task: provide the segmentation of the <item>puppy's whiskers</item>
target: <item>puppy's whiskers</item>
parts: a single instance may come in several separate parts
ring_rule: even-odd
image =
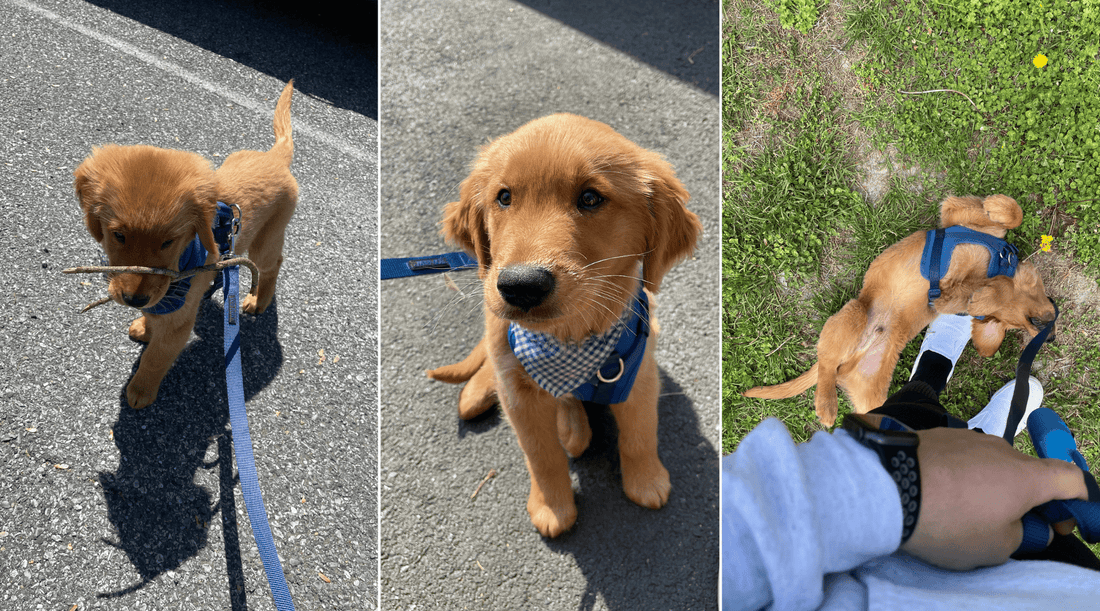
[[[445,315],[452,315],[458,312],[458,318],[462,320],[470,320],[472,316],[482,305],[484,290],[483,282],[479,278],[475,277],[460,284],[456,283],[447,273],[448,279],[443,280],[447,287],[453,293],[441,309],[440,308],[426,325],[426,330],[433,333]],[[467,306],[463,310],[459,307],[463,305]]]
[[[593,261],[583,266],[581,270],[586,270],[594,265],[613,260],[627,258],[638,258],[643,257],[651,252],[653,250],[641,253],[634,253],[612,256]]]

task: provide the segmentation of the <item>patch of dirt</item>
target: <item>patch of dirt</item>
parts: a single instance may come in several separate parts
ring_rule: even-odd
[[[850,41],[845,31],[846,2],[828,2],[811,31],[805,35],[779,25],[770,6],[751,0],[738,2],[743,10],[755,16],[768,15],[762,29],[772,44],[769,49],[756,48],[746,49],[745,65],[752,73],[764,75],[766,92],[734,136],[734,140],[753,154],[769,147],[776,136],[775,124],[792,122],[800,116],[796,94],[799,88],[819,82],[826,95],[839,100],[835,124],[844,136],[846,156],[858,175],[858,184],[853,186],[873,205],[877,205],[896,179],[904,179],[917,175],[921,168],[902,158],[892,145],[881,151],[873,145],[865,129],[852,117],[868,103],[882,103],[880,92],[876,92],[855,73],[854,68],[865,56],[866,50],[861,44]]]
[[[1048,290],[1081,307],[1100,310],[1100,289],[1094,276],[1087,273],[1082,266],[1074,262],[1064,255],[1056,251],[1046,253],[1037,251],[1031,258],[1041,272]]]
[[[851,2],[835,1],[826,4],[817,22],[807,35],[780,26],[771,7],[757,0],[732,0],[727,27],[737,27],[737,10],[760,27],[768,44],[744,50],[746,68],[764,80],[758,104],[746,113],[746,120],[732,137],[753,155],[791,134],[782,125],[800,117],[796,92],[802,87],[819,83],[826,93],[839,99],[834,125],[844,133],[846,157],[856,171],[857,184],[853,185],[872,206],[878,205],[893,185],[901,184],[918,191],[940,175],[922,176],[922,168],[900,154],[892,144],[881,150],[873,145],[871,135],[852,117],[867,105],[884,102],[881,92],[876,92],[853,71],[868,52],[861,44],[849,41],[845,29],[845,14],[851,7]],[[1057,252],[1057,244],[1053,253],[1037,252],[1031,257],[1041,272],[1048,290],[1072,319],[1087,315],[1091,321],[1100,310],[1100,291],[1095,278],[1064,254]],[[1062,325],[1058,332],[1058,344],[1066,346],[1093,345],[1100,340],[1100,329],[1087,328],[1074,331]],[[825,277],[820,280],[829,286],[844,281],[838,275],[844,263],[834,259],[842,244],[832,243],[826,249]],[[820,290],[822,285],[789,287],[782,281],[782,293],[796,294],[804,301]],[[843,242],[851,236],[839,235],[833,242]],[[1066,363],[1054,363],[1054,369],[1064,368]]]

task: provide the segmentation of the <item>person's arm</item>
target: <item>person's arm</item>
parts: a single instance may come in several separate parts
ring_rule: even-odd
[[[754,429],[722,464],[722,596],[725,610],[769,607],[812,610],[822,603],[824,574],[847,571],[874,557],[897,550],[902,532],[899,492],[874,453],[843,432],[815,434],[810,442],[796,446],[781,423],[771,418]],[[1018,452],[1000,438],[966,430],[941,428],[921,431],[918,451],[922,499],[917,528],[902,549],[932,565],[958,570],[1004,563],[1021,541],[1021,517],[1031,508],[1053,499],[1088,498],[1082,471],[1072,464],[1054,459],[1038,459]]]
[[[902,515],[897,488],[879,462],[878,456],[843,432],[831,434],[819,432],[807,443],[796,445],[780,421],[771,418],[758,425],[722,463],[722,597],[724,610],[759,609],[770,605],[784,609],[815,609],[822,603],[824,574],[847,571],[870,559],[896,550],[900,541]]]
[[[918,460],[923,491],[922,505],[914,534],[901,549],[933,565],[958,570],[1003,564],[1020,545],[1022,538],[1022,516],[1032,508],[1054,499],[1088,498],[1083,472],[1074,464],[1053,458],[1041,459],[1021,453],[999,437],[967,430],[938,428],[919,432]],[[1063,535],[1073,531],[1071,521],[1056,526]]]

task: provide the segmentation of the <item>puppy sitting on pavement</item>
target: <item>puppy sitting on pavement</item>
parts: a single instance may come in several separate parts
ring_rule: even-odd
[[[442,228],[446,238],[476,255],[484,288],[485,335],[464,361],[427,372],[431,378],[453,383],[467,382],[459,397],[459,415],[468,420],[499,401],[519,440],[532,479],[527,505],[530,519],[543,536],[554,537],[571,528],[577,517],[567,459],[585,451],[592,436],[581,399],[609,404],[618,424],[623,487],[631,501],[656,509],[666,504],[671,486],[669,476],[657,453],[657,402],[660,382],[653,354],[658,330],[650,303],[668,269],[692,252],[702,224],[684,205],[689,196],[668,163],[658,154],[641,148],[602,123],[574,115],[558,114],[535,120],[485,146],[461,189],[460,200],[447,205]]]

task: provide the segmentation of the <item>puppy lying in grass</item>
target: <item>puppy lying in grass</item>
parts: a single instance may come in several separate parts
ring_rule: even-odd
[[[837,415],[837,385],[845,390],[858,414],[877,408],[884,402],[901,349],[939,314],[967,314],[974,317],[971,340],[980,355],[992,356],[1003,341],[1006,329],[1023,329],[1034,337],[1040,327],[1054,319],[1056,313],[1034,264],[1024,261],[1015,266],[1014,275],[991,274],[1003,252],[995,255],[983,244],[961,243],[945,256],[946,273],[938,280],[940,295],[931,297],[927,262],[933,232],[920,231],[907,237],[887,249],[870,264],[859,295],[826,321],[817,344],[817,363],[796,379],[773,386],[757,386],[742,393],[747,397],[774,399],[793,397],[816,384],[815,409],[820,422],[832,427]],[[941,228],[960,227],[1000,239],[1022,222],[1022,211],[1014,199],[1002,194],[985,197],[949,197],[940,204]]]

